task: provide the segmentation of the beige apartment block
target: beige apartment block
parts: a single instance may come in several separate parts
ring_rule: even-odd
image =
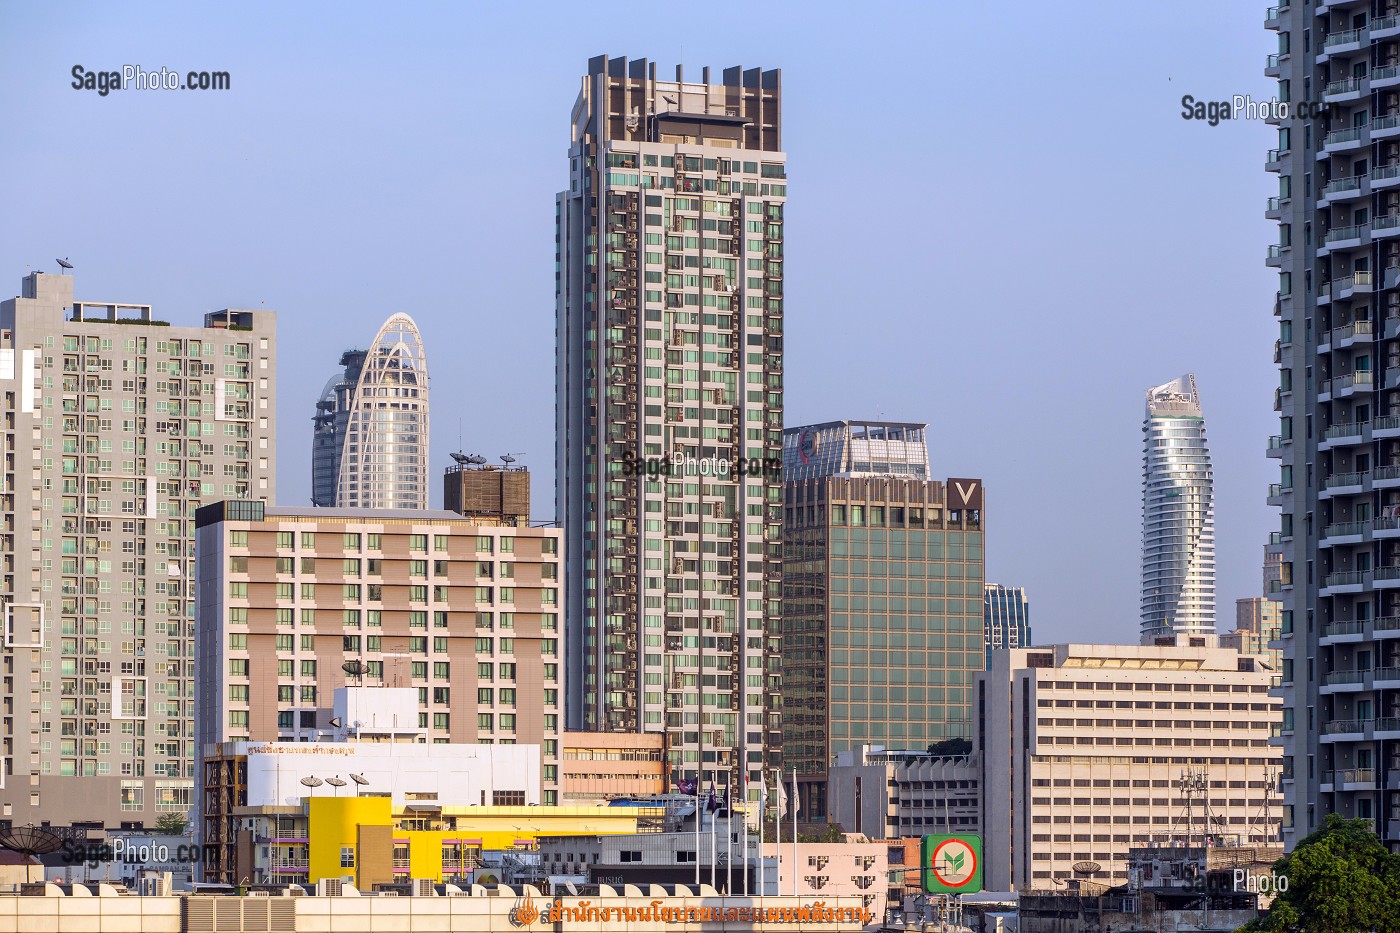
[[[560,530],[487,524],[445,511],[283,508],[225,501],[200,510],[196,519],[202,558],[199,564],[199,741],[202,748],[214,742],[326,740],[355,723],[332,723],[333,690],[356,685],[416,688],[418,727],[430,743],[540,744],[542,803],[558,804],[562,687],[560,626]]]
[[[563,806],[601,805],[612,799],[657,795],[667,793],[666,735],[660,732],[636,734],[589,732],[566,732],[563,736],[561,792]]]
[[[980,724],[975,751],[981,754],[982,816],[986,887],[990,890],[1044,890],[1075,876],[1106,884],[1126,882],[1128,848],[1155,843],[1209,839],[1211,844],[1261,844],[1279,840],[1282,810],[1276,795],[1280,774],[1280,750],[1268,744],[1278,728],[1281,701],[1269,695],[1273,674],[1259,659],[1219,645],[1218,636],[1174,635],[1149,646],[1071,644],[993,651],[991,668],[976,679],[976,716]],[[1092,870],[1075,874],[1076,863],[1094,863]]]

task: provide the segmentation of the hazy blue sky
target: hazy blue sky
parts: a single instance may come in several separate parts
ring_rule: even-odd
[[[17,294],[21,275],[65,255],[75,263],[79,298],[153,303],[158,317],[191,324],[207,309],[265,306],[279,311],[279,497],[283,504],[307,503],[311,406],[345,347],[365,344],[391,311],[410,312],[424,331],[432,374],[433,473],[461,446],[491,456],[516,451],[535,472],[536,516],[553,516],[553,195],[565,182],[568,115],[590,55],[651,57],[661,73],[734,65],[782,68],[789,179],[786,423],[869,416],[929,421],[935,476],[984,476],[988,492],[988,579],[1029,587],[1036,640],[1136,640],[1143,390],[1192,369],[1199,375],[1216,469],[1220,620],[1233,628],[1233,599],[1259,593],[1263,541],[1278,522],[1262,498],[1278,472],[1263,450],[1277,423],[1271,409],[1274,276],[1262,261],[1277,232],[1262,212],[1277,183],[1262,168],[1276,133],[1264,123],[1200,124],[1182,120],[1180,98],[1269,97],[1263,3],[1186,0],[1169,5],[1114,2],[607,4],[0,4],[0,294]],[[70,88],[75,64],[91,70],[229,70],[230,92],[92,92]]]

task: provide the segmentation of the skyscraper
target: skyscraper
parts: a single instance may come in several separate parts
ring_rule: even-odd
[[[1212,472],[1202,411],[1194,376],[1189,374],[1147,390],[1144,426],[1141,633],[1143,644],[1152,644],[1155,638],[1177,634],[1202,634],[1215,632],[1215,563]]]
[[[1282,507],[1280,584],[1282,661],[1284,840],[1290,847],[1322,823],[1328,812],[1370,820],[1392,850],[1400,846],[1400,676],[1400,394],[1400,145],[1400,27],[1386,4],[1330,3],[1280,5],[1266,13],[1265,27],[1278,32],[1277,52],[1268,59],[1265,75],[1278,79],[1279,99],[1303,99],[1311,107],[1278,124],[1277,146],[1267,157],[1266,169],[1279,174],[1278,194],[1266,204],[1266,216],[1279,221],[1279,237],[1265,261],[1280,272],[1273,312],[1280,324],[1274,356],[1280,367],[1275,405],[1281,420],[1267,452],[1281,461],[1278,481],[1269,490],[1269,503]]]
[[[1029,622],[1029,602],[1024,588],[987,583],[984,589],[984,636],[987,662],[989,666],[992,649],[1029,647],[1031,643],[1031,634]]]
[[[187,814],[193,800],[195,664],[194,510],[209,499],[272,500],[275,494],[276,316],[269,310],[206,313],[203,327],[173,326],[154,317],[148,304],[73,301],[73,277],[35,273],[25,276],[20,296],[0,303],[0,390],[4,395],[4,426],[3,568],[5,713],[2,727],[5,758],[0,820],[16,824],[85,821],[152,826],[163,813]]]
[[[341,357],[342,374],[331,378],[317,403],[313,420],[312,503],[324,507],[426,509],[428,502],[429,383],[424,347],[413,319],[405,314],[395,313],[381,327],[368,350],[348,350]]]
[[[972,738],[972,680],[984,667],[983,609],[984,497],[980,480],[930,481],[924,424],[871,421],[837,421],[785,430],[783,655],[784,761],[797,770],[802,813],[817,820],[828,814],[828,767],[837,754],[868,744],[923,751],[946,738]]]
[[[721,785],[774,764],[780,739],[779,664],[781,486],[784,214],[787,192],[781,134],[779,71],[727,69],[715,85],[704,68],[700,82],[658,80],[651,62],[593,57],[571,113],[568,189],[557,196],[557,516],[565,524],[570,728],[634,733],[665,730],[674,779],[696,779],[718,770]]]

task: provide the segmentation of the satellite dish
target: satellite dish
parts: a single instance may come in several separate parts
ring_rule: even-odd
[[[1072,866],[1072,870],[1077,876],[1086,877],[1100,871],[1101,867],[1100,863],[1093,861],[1077,861]]]
[[[24,826],[0,828],[0,848],[31,856],[48,854],[56,851],[62,847],[62,838],[57,834],[45,829],[30,825]]]
[[[56,259],[57,264],[63,269],[70,270],[73,268],[73,264],[65,258],[63,259]]]
[[[325,783],[331,786],[338,788],[346,786],[347,782],[337,776],[331,777],[333,778],[326,779]]]
[[[324,783],[321,779],[313,776],[308,776],[300,780],[300,783],[304,786],[312,788],[320,786]]]
[[[504,463],[509,464],[515,462],[515,457],[510,454],[504,454],[499,457]]]
[[[487,458],[481,455],[471,455],[467,457],[467,462],[473,465],[483,465],[487,462]]]
[[[359,659],[353,659],[342,663],[342,670],[347,674],[358,678],[362,678],[365,672],[365,666]]]
[[[459,465],[465,465],[470,463],[470,458],[462,452],[453,452],[449,454],[453,460]]]
[[[362,774],[356,774],[353,773],[348,776],[354,783],[361,786],[367,785],[369,782],[367,778]]]

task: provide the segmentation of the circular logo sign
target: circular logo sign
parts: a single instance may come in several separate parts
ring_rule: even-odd
[[[930,867],[939,883],[955,889],[967,884],[977,872],[977,856],[973,849],[962,840],[954,838],[942,841],[933,851]]]
[[[809,431],[803,431],[799,439],[799,453],[803,464],[807,464],[812,456],[816,454],[817,442],[816,436]]]

